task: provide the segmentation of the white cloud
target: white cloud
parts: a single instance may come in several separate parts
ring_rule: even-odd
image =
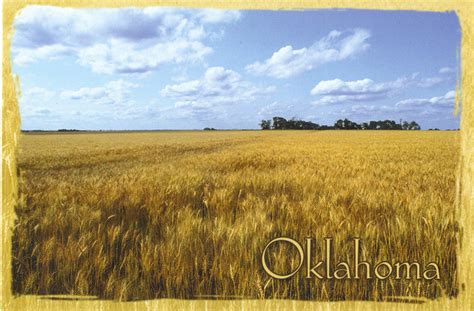
[[[277,51],[269,58],[262,62],[258,61],[246,67],[247,71],[257,75],[265,75],[280,79],[292,77],[307,71],[310,71],[322,64],[343,60],[366,50],[370,45],[366,42],[370,37],[369,31],[362,29],[355,29],[346,33],[334,30],[324,37],[309,47],[305,47],[300,49],[295,49],[290,45],[281,48]]]
[[[130,103],[129,94],[131,93],[131,89],[139,87],[138,85],[127,81],[121,80],[117,80],[109,82],[103,86],[90,88],[86,87],[81,88],[77,90],[66,90],[61,93],[61,98],[64,99],[69,99],[69,100],[86,102],[96,104],[113,104],[120,105]]]
[[[340,79],[326,80],[321,81],[309,92],[313,95],[317,95],[321,96],[318,100],[314,101],[313,105],[318,106],[343,103],[348,102],[373,101],[388,97],[394,92],[412,83],[413,78],[403,77],[393,81],[377,83],[368,78],[354,81],[344,81]]]
[[[418,86],[424,88],[429,88],[442,83],[446,81],[446,80],[440,77],[433,77],[429,78],[426,78],[420,79],[419,83],[418,81]]]
[[[53,60],[71,53],[72,49],[68,47],[64,46],[60,44],[52,44],[54,45],[41,46],[37,48],[33,49],[25,48],[21,48],[19,49],[13,48],[14,54],[15,54],[14,59],[15,64],[22,65],[26,65],[26,64],[34,62],[38,60],[46,59]]]
[[[243,79],[237,72],[221,67],[211,67],[206,70],[204,75],[201,79],[189,81],[177,84],[168,85],[160,91],[161,96],[173,99],[175,100],[175,108],[186,110],[190,112],[206,114],[211,110],[216,109],[227,104],[234,104],[252,102],[258,98],[269,94],[275,91],[275,88],[271,86],[257,86]]]
[[[204,10],[199,10],[197,14],[199,19],[204,23],[208,24],[212,24],[227,23],[236,21],[240,19],[241,15],[242,14],[238,11],[219,10],[213,9],[202,9]]]
[[[82,88],[78,90],[72,91],[71,90],[62,92],[61,95],[63,98],[75,100],[90,99],[95,99],[100,98],[106,95],[106,89],[103,87],[96,87],[94,88]]]
[[[161,64],[172,62],[178,63],[198,61],[203,59],[207,54],[211,53],[212,49],[197,41],[190,41],[183,39],[161,43],[146,47],[136,48],[134,43],[112,40],[107,44],[97,44],[79,51],[79,64],[90,67],[94,72],[110,74],[117,73],[144,73],[156,70]]]
[[[156,70],[165,63],[177,63],[198,61],[213,51],[206,44],[207,37],[219,37],[223,30],[222,26],[240,19],[240,12],[223,10],[174,9],[169,8],[83,9],[62,8],[43,6],[29,6],[20,12],[15,21],[15,34],[12,44],[12,52],[14,61],[18,66],[41,60],[49,60],[68,55],[74,56],[80,64],[89,67],[95,72],[108,74],[117,73],[141,73]]]
[[[352,95],[365,94],[369,93],[371,94],[386,93],[391,90],[404,84],[405,79],[400,79],[393,82],[377,83],[370,79],[366,78],[366,79],[351,81],[343,81],[339,79],[327,80],[322,81],[317,84],[311,91],[311,95]]]
[[[454,108],[455,98],[456,94],[454,90],[446,93],[445,95],[436,97],[426,98],[412,98],[403,100],[396,103],[396,107],[400,108],[411,109],[423,107],[432,107],[447,108],[451,107]]]
[[[442,67],[441,69],[440,67],[439,73],[441,74],[445,74],[454,73],[455,71],[455,69],[451,67]]]
[[[275,101],[275,102],[272,103],[261,108],[258,114],[264,117],[271,117],[281,115],[281,116],[285,116],[293,110],[294,106],[294,105]]]

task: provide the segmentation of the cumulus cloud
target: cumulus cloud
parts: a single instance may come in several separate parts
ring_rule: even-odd
[[[21,11],[15,20],[16,31],[12,44],[12,53],[15,64],[22,65],[41,60],[49,60],[69,55],[75,57],[80,64],[91,68],[94,72],[110,74],[117,73],[141,73],[156,70],[165,63],[177,63],[199,61],[212,52],[211,48],[206,45],[206,39],[222,31],[222,26],[240,19],[240,11],[214,10],[172,9],[171,8],[81,9],[61,8],[42,6],[30,6]]]
[[[87,102],[97,104],[114,104],[118,105],[130,103],[129,95],[132,89],[138,87],[138,85],[127,81],[121,80],[116,80],[109,82],[103,86],[88,88],[90,87],[85,87],[75,90],[67,90],[63,91],[60,95],[62,99],[66,99],[76,101]]]
[[[12,49],[14,56],[14,62],[19,65],[24,65],[28,63],[35,62],[36,60],[47,59],[52,60],[57,59],[62,56],[67,56],[74,50],[68,47],[58,44],[51,44],[53,45],[41,46],[33,49],[29,48],[19,48],[13,47]]]
[[[177,84],[167,85],[160,92],[161,96],[175,100],[175,108],[197,111],[207,111],[223,105],[251,102],[262,96],[268,95],[276,90],[271,86],[257,86],[243,79],[237,72],[221,67],[211,67],[206,70],[204,75],[201,79],[189,81]]]
[[[410,84],[414,80],[411,78],[403,77],[393,81],[377,83],[368,78],[359,80],[349,81],[344,81],[340,79],[326,80],[321,81],[309,92],[313,95],[317,95],[322,96],[317,100],[312,102],[314,106],[319,106],[349,102],[373,101],[387,97],[394,92],[403,88]]]
[[[427,107],[450,108],[454,108],[455,98],[456,94],[454,90],[452,90],[441,96],[428,98],[413,98],[407,99],[397,102],[395,106],[401,108],[409,109],[413,109],[423,107]]]
[[[299,49],[295,49],[290,45],[282,47],[269,58],[261,62],[258,61],[245,67],[248,72],[258,75],[265,75],[276,78],[289,78],[300,74],[304,72],[310,71],[322,64],[343,60],[367,50],[369,46],[367,42],[370,37],[369,31],[362,29],[355,29],[347,32],[342,32],[334,30],[309,47],[304,47]]]
[[[190,42],[184,39],[171,42],[158,43],[149,47],[136,48],[136,44],[134,43],[112,40],[107,44],[97,44],[79,51],[79,64],[90,67],[94,72],[111,74],[114,73],[145,73],[155,70],[162,64],[171,62],[182,63],[188,61],[197,61],[202,59],[213,50],[200,42]]]

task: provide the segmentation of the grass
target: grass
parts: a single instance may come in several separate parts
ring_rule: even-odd
[[[259,131],[197,132],[112,133],[92,134],[22,134],[18,158],[20,182],[20,201],[16,208],[18,219],[14,230],[13,251],[13,291],[17,294],[61,294],[92,295],[110,299],[131,300],[139,299],[220,297],[309,299],[316,300],[386,300],[392,296],[410,296],[432,298],[456,295],[456,248],[458,229],[455,219],[455,187],[459,148],[459,132],[337,131]],[[337,260],[343,261],[352,251],[351,237],[362,238],[362,257],[375,262],[393,260],[425,263],[436,261],[440,268],[441,280],[307,280],[304,275],[281,281],[269,279],[260,264],[260,257],[264,247],[272,238],[287,235],[303,244],[306,236],[318,238],[333,237]],[[277,270],[294,263],[284,260],[281,249],[273,251],[271,259]],[[322,244],[318,242],[317,251],[321,253]]]

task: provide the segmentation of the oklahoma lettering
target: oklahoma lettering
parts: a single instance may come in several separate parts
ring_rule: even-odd
[[[313,238],[306,237],[306,253],[302,246],[296,241],[287,237],[280,237],[274,239],[268,243],[263,251],[261,259],[262,265],[266,273],[273,278],[282,280],[290,278],[296,275],[302,268],[305,261],[304,273],[305,278],[330,279],[359,279],[363,278],[368,279],[376,278],[381,280],[389,278],[402,279],[423,279],[427,280],[440,279],[439,266],[434,262],[430,262],[423,267],[419,262],[396,262],[393,264],[387,261],[384,261],[373,264],[367,261],[361,261],[359,252],[360,242],[359,238],[353,238],[353,261],[343,261],[335,263],[332,244],[332,238],[324,238],[324,244],[325,250],[323,259],[316,262],[312,259]],[[266,260],[269,247],[278,243],[288,243],[298,251],[297,259],[299,263],[295,270],[276,273]]]

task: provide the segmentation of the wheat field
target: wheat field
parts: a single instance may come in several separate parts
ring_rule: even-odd
[[[13,290],[15,294],[59,294],[94,295],[101,298],[126,300],[164,298],[268,298],[327,300],[387,300],[394,296],[407,296],[433,298],[456,295],[456,245],[459,232],[455,218],[456,179],[459,148],[459,132],[426,131],[164,131],[156,132],[51,134],[22,134],[18,153],[19,201],[16,207],[17,220],[13,240]],[[438,262],[441,276],[440,280],[307,280],[304,276],[283,280],[273,280],[261,269],[260,256],[267,242],[278,236],[288,236],[302,242],[307,235],[317,238],[332,237],[339,260],[350,253],[348,239],[361,237],[363,257],[379,261],[394,258],[401,261]],[[285,259],[284,248],[279,248],[270,259],[278,270],[295,263]]]

